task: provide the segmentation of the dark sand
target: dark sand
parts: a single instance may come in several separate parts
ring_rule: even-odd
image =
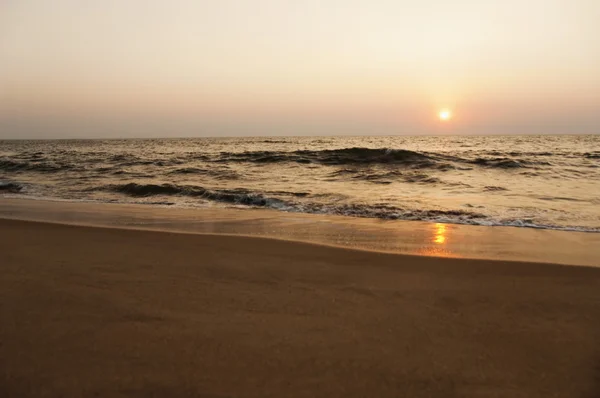
[[[0,220],[0,397],[488,397],[600,397],[600,269],[542,264],[460,260],[383,254],[256,238],[117,230]]]

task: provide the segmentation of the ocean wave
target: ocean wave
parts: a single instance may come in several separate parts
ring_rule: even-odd
[[[269,143],[284,144],[289,143],[289,141],[281,140],[273,140],[268,139],[260,141],[257,142],[264,143]]]
[[[219,170],[209,169],[194,167],[183,167],[171,171],[167,174],[192,175],[197,175],[208,176],[213,177],[217,179],[223,179],[230,180],[239,179],[239,175],[233,171],[229,170]]]
[[[528,177],[539,177],[541,174],[537,172],[523,171],[525,172],[520,172],[520,175]]]
[[[14,159],[25,161],[44,161],[48,160],[43,152],[38,152],[40,151],[34,152],[26,151],[24,152],[20,152],[11,156]]]
[[[477,165],[495,168],[507,169],[527,167],[522,163],[513,159],[503,158],[494,158],[492,159],[478,158],[470,162]]]
[[[523,157],[536,157],[540,156],[544,157],[557,155],[557,153],[553,153],[545,151],[544,152],[518,151],[505,152],[503,151],[493,150],[491,151],[483,151],[480,153],[490,156],[500,156]]]
[[[338,215],[367,218],[376,218],[388,220],[438,221],[443,220],[459,223],[469,223],[474,219],[486,218],[483,214],[467,211],[459,210],[415,209],[405,209],[394,206],[386,205],[349,204],[339,205],[333,205],[314,204],[302,207],[303,212]]]
[[[0,181],[0,192],[7,193],[16,193],[20,192],[23,188],[23,186],[13,182],[10,182]]]
[[[153,174],[138,172],[129,171],[127,170],[117,169],[113,171],[110,174],[114,176],[126,176],[130,178],[146,179],[153,178],[155,178]]]
[[[484,191],[492,192],[496,191],[506,191],[509,189],[499,186],[485,186],[484,189]]]
[[[385,148],[379,149],[361,148],[356,147],[351,148],[328,150],[300,150],[289,152],[265,151],[255,151],[238,153],[222,152],[219,161],[222,162],[243,162],[266,163],[294,162],[301,163],[314,163],[326,165],[352,165],[385,164],[401,165],[418,168],[424,168],[440,166],[438,162],[427,154],[407,150],[397,149],[398,150]]]
[[[153,166],[164,167],[180,165],[185,163],[186,161],[175,157],[169,158],[149,158],[141,157],[128,153],[123,154],[119,154],[111,156],[107,158],[108,161],[122,167],[141,166]]]
[[[171,171],[170,174],[208,174],[209,171],[205,169],[195,168],[197,167],[187,167],[185,168],[181,168]]]
[[[276,198],[272,198],[243,189],[219,190],[211,190],[200,186],[168,184],[145,184],[130,183],[126,184],[115,184],[89,189],[93,191],[106,191],[119,193],[134,197],[146,197],[162,195],[167,196],[186,196],[226,203],[265,207],[269,206],[274,207],[281,205],[286,205],[285,201]]]
[[[488,157],[466,158],[443,153],[425,152],[419,152],[401,149],[352,147],[340,149],[326,150],[300,150],[288,152],[282,151],[250,151],[238,153],[221,152],[216,161],[224,163],[231,162],[245,162],[262,164],[267,163],[285,163],[316,164],[334,166],[356,166],[377,165],[421,169],[433,169],[441,171],[457,170],[465,170],[464,165],[474,165],[489,168],[505,169],[526,168],[535,168],[553,165],[548,162],[539,160],[504,157]],[[546,156],[548,153],[536,153],[535,156]],[[522,153],[514,152],[507,155],[525,155]],[[489,154],[503,155],[498,151],[493,151]]]
[[[485,218],[484,214],[460,210],[428,210],[406,209],[384,204],[369,205],[365,204],[335,204],[319,202],[313,202],[290,200],[284,200],[280,198],[267,196],[262,193],[253,192],[242,188],[230,190],[214,190],[192,185],[159,184],[145,184],[129,183],[123,184],[109,185],[93,188],[94,191],[108,191],[127,195],[136,198],[156,196],[180,196],[195,197],[200,199],[230,204],[243,205],[255,207],[264,207],[293,212],[338,215],[369,218],[376,218],[394,220],[400,219],[409,220],[436,220],[441,219],[464,223],[474,219]],[[283,194],[300,198],[310,196],[306,193],[273,192],[273,194]]]
[[[600,233],[600,227],[569,226],[552,224],[540,223],[535,222],[529,219],[506,219],[496,220],[488,218],[476,220],[465,224],[473,225],[490,226],[527,228],[536,229],[545,229],[562,231],[596,233]]]
[[[310,195],[310,193],[306,192],[298,192],[280,191],[266,191],[266,193],[272,195],[287,196],[302,197],[306,197]],[[326,196],[328,195],[323,195]]]
[[[441,179],[424,174],[411,174],[413,175],[404,176],[403,181],[411,183],[432,184],[436,184],[441,183]]]
[[[140,159],[119,163],[117,164],[122,167],[143,166],[151,166],[166,167],[184,164],[185,161],[178,159]]]
[[[424,184],[439,184],[444,182],[436,177],[423,173],[410,171],[406,172],[395,170],[384,169],[382,170],[375,170],[370,168],[365,170],[360,168],[352,169],[344,168],[330,173],[329,176],[334,179],[347,177],[354,180],[359,180],[377,184],[390,184],[394,182],[400,182]]]
[[[7,172],[11,172],[30,171],[48,173],[71,170],[78,170],[79,168],[71,164],[60,163],[23,161],[18,161],[7,159],[0,159],[0,170]]]
[[[600,233],[600,227],[568,226],[537,222],[531,219],[516,219],[512,218],[506,219],[498,219],[487,216],[481,213],[459,210],[403,209],[391,206],[347,205],[336,206],[326,205],[318,205],[314,207],[305,206],[299,210],[308,213],[329,214],[355,217],[376,218],[387,220],[395,220],[418,221],[469,225],[513,227],[539,229],[547,229],[578,232],[587,232]]]
[[[300,192],[274,191],[258,193],[241,188],[228,190],[208,189],[199,186],[166,184],[145,184],[129,183],[95,187],[90,191],[103,191],[126,195],[133,198],[145,198],[167,196],[184,196],[231,205],[240,205],[257,208],[267,208],[281,211],[313,214],[346,216],[364,218],[375,218],[385,220],[403,220],[487,226],[509,226],[527,228],[588,232],[600,232],[600,227],[584,227],[547,224],[538,222],[532,219],[508,219],[494,218],[479,212],[449,209],[411,209],[385,204],[367,204],[353,203],[343,204],[328,202],[319,202],[309,201],[323,196]],[[158,199],[152,201],[134,202],[143,204],[177,205],[173,202]],[[111,202],[120,202],[112,198],[107,200]],[[284,195],[287,199],[276,197]]]
[[[118,154],[109,157],[108,160],[112,162],[134,162],[139,160],[139,158],[130,154]]]

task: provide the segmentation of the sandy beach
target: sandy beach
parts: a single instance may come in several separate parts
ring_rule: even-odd
[[[600,269],[544,264],[422,257],[377,253],[260,238],[124,230],[0,220],[2,275],[0,286],[0,397],[425,397],[596,397],[600,392]]]
[[[600,0],[343,1],[218,1],[158,0],[96,1],[0,0],[0,398],[600,398]]]

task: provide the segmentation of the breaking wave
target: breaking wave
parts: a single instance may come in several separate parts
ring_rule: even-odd
[[[293,162],[303,164],[311,163],[325,165],[341,166],[364,165],[387,165],[408,168],[423,169],[427,168],[445,171],[456,169],[460,164],[473,165],[489,168],[505,169],[524,168],[534,168],[544,166],[551,166],[550,162],[499,157],[468,159],[444,154],[396,149],[381,148],[375,149],[354,147],[341,149],[315,151],[311,150],[299,150],[290,152],[270,151],[250,151],[238,153],[222,152],[216,161],[221,162],[277,163]]]
[[[453,222],[467,223],[485,217],[483,214],[468,211],[456,210],[422,210],[408,209],[382,204],[377,205],[355,204],[344,204],[338,205],[323,203],[300,201],[292,199],[308,197],[309,193],[277,192],[272,193],[286,195],[286,199],[268,196],[241,188],[228,190],[213,190],[198,186],[188,185],[162,184],[163,185],[130,183],[126,184],[109,185],[93,188],[94,191],[106,191],[119,193],[138,198],[156,196],[187,196],[222,203],[271,208],[287,211],[318,214],[340,215],[394,220],[398,219],[411,220],[453,220]]]
[[[122,184],[109,185],[90,189],[93,191],[106,191],[119,193],[134,197],[147,197],[160,195],[171,196],[186,196],[226,203],[247,205],[263,207],[281,205],[285,205],[285,202],[279,199],[266,197],[261,194],[256,194],[244,189],[220,190],[210,190],[199,186],[187,185],[165,184],[160,185],[154,184],[145,184],[130,183]]]
[[[0,181],[0,192],[16,193],[20,192],[23,188],[24,187],[16,183],[10,182],[6,182]]]
[[[295,162],[300,163],[314,163],[326,165],[391,164],[420,168],[435,167],[438,165],[435,159],[426,154],[407,150],[381,149],[359,148],[358,147],[341,149],[313,151],[314,150],[300,150],[289,152],[263,151],[256,151],[237,153],[222,152],[219,161],[222,162],[243,162],[266,163]]]

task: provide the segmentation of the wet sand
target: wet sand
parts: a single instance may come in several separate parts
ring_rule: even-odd
[[[545,264],[425,257],[378,253],[261,238],[110,229],[0,220],[0,397],[446,397],[600,397],[600,269]]]
[[[573,265],[600,266],[600,233],[592,233],[525,228],[477,226],[397,220],[385,220],[340,216],[293,213],[272,210],[227,208],[217,206],[205,208],[183,208],[175,206],[165,206],[87,202],[72,202],[0,198],[0,219],[13,219],[77,225],[192,233],[225,234],[276,238],[364,250],[414,255],[553,263]]]

